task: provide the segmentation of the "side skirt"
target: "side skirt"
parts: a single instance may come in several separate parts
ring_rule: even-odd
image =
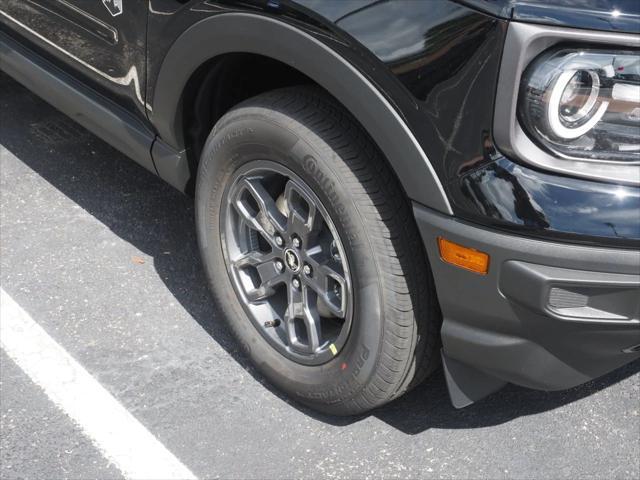
[[[153,173],[157,174],[151,154],[151,148],[156,136],[144,123],[121,107],[100,95],[15,40],[5,33],[0,31],[0,69],[30,90],[108,143]]]

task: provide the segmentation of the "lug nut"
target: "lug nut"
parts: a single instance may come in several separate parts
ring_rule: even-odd
[[[307,264],[305,264],[303,268],[303,271],[306,276],[311,277],[313,273],[311,266]]]
[[[280,260],[276,260],[275,263],[276,270],[280,272],[284,271],[284,263]]]
[[[282,237],[278,234],[276,234],[274,238],[275,240],[275,242],[278,247],[282,247],[284,245],[284,241]]]
[[[292,239],[292,243],[295,248],[298,249],[301,247],[301,241],[299,237],[295,236]]]
[[[301,285],[301,284],[300,280],[296,277],[295,276],[292,280],[292,284],[295,289],[300,289]]]

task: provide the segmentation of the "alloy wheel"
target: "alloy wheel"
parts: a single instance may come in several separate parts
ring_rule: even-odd
[[[237,294],[253,325],[272,346],[285,356],[299,363],[314,365],[325,363],[335,356],[345,344],[351,327],[353,312],[353,293],[347,260],[341,240],[332,221],[322,203],[307,184],[293,172],[277,163],[266,161],[254,161],[237,171],[226,195],[225,210],[222,217],[223,247],[227,267]]]

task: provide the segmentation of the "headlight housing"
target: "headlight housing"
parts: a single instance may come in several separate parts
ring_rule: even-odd
[[[564,158],[633,164],[640,163],[640,54],[634,50],[613,50],[560,48],[542,54],[527,67],[521,79],[517,110],[518,119],[523,129],[534,142],[556,156]]]

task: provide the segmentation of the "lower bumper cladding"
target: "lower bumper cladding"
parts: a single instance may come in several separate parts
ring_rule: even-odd
[[[640,251],[564,244],[505,234],[463,222],[416,205],[414,211],[429,257],[443,314],[442,340],[445,372],[452,400],[456,407],[465,406],[510,383],[541,390],[559,390],[569,388],[593,379],[640,357]],[[438,248],[438,237],[489,254],[491,267],[484,276],[443,262]]]

